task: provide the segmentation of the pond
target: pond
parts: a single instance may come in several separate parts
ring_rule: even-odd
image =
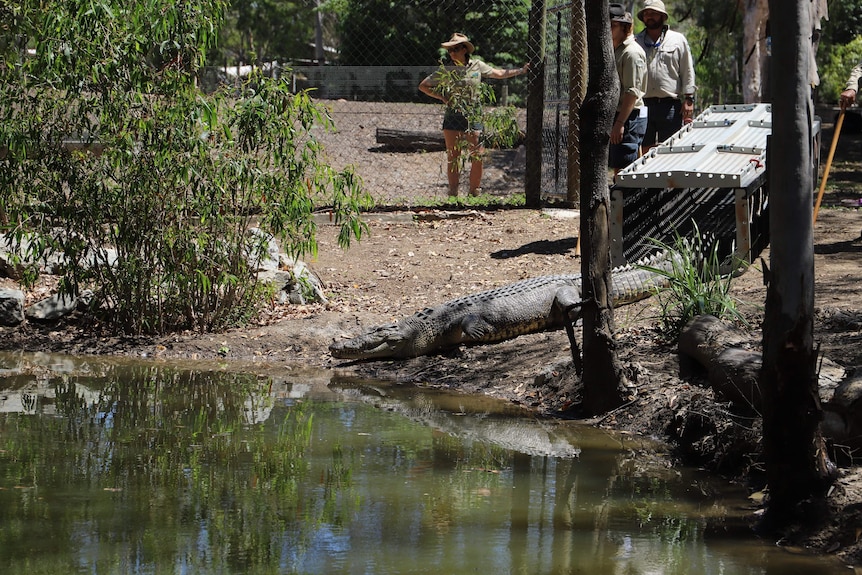
[[[209,363],[191,364],[34,354],[0,354],[0,563],[4,574],[194,574],[263,573],[428,574],[505,573],[554,574],[761,574],[844,573],[847,569],[830,559],[789,552],[753,538],[745,522],[750,506],[742,490],[689,468],[668,469],[649,442],[567,422],[538,419],[508,403],[378,382],[346,379],[331,371]]]

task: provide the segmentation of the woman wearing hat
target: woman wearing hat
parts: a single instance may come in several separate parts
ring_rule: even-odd
[[[443,130],[447,153],[447,175],[450,196],[457,196],[460,176],[460,156],[463,149],[468,148],[471,167],[469,182],[470,195],[479,195],[483,169],[482,158],[483,149],[479,139],[483,128],[481,121],[480,83],[483,77],[498,79],[510,78],[524,74],[529,69],[529,64],[517,69],[502,69],[494,68],[483,61],[470,59],[475,48],[466,35],[454,33],[449,41],[441,43],[442,48],[446,49],[454,67],[453,73],[458,77],[455,82],[447,82],[449,72],[441,70],[426,77],[419,85],[419,90],[431,97],[442,101],[446,106],[443,123]]]

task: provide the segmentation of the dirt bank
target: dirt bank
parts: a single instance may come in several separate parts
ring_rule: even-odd
[[[305,306],[272,306],[253,327],[220,334],[177,334],[169,337],[136,339],[93,335],[80,328],[76,321],[0,329],[0,349],[95,354],[125,354],[161,360],[187,358],[284,366],[295,363],[333,368],[339,377],[371,377],[495,396],[543,414],[554,413],[578,401],[578,389],[570,368],[571,359],[568,340],[563,332],[530,335],[496,345],[465,348],[432,357],[352,364],[333,361],[326,350],[332,341],[464,294],[504,285],[527,277],[578,270],[581,263],[575,252],[578,223],[576,212],[519,210],[442,212],[413,210],[368,215],[372,235],[343,253],[337,246],[334,225],[321,225],[319,255],[310,265],[325,283],[330,302]],[[675,454],[733,477],[747,477],[754,492],[761,489],[758,421],[733,416],[698,379],[681,378],[674,343],[661,340],[656,327],[657,303],[648,300],[616,309],[618,350],[638,393],[636,402],[592,422],[606,428],[662,438],[677,448]],[[839,149],[841,155],[815,231],[816,315],[815,335],[823,356],[849,369],[862,363],[862,308],[857,288],[862,278],[862,221],[856,209],[835,207],[861,196],[853,183],[859,168],[858,143],[849,136]],[[821,523],[792,534],[783,542],[835,554],[850,562],[862,563],[862,546],[856,543],[857,507],[862,498],[862,481],[856,467],[846,467],[829,498],[830,512]],[[752,326],[760,326],[765,293],[759,264],[754,265],[734,282],[733,290]],[[428,156],[403,154],[396,157],[373,156],[381,170],[388,163],[410,172],[409,161],[428,162]],[[436,185],[423,191],[432,198],[440,192]],[[367,134],[360,128],[343,127],[342,132]],[[756,328],[751,336],[754,346],[761,340]],[[352,145],[369,146],[360,138]]]

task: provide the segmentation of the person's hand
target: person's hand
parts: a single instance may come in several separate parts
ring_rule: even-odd
[[[616,120],[613,125],[610,134],[610,144],[619,144],[622,142],[624,133],[624,125],[620,120]]]
[[[839,103],[842,110],[844,110],[849,107],[855,104],[856,100],[857,91],[851,88],[844,91],[840,94],[840,98]]]
[[[523,74],[527,74],[529,70],[530,66],[530,63],[528,62],[524,64],[524,65],[522,68]]]
[[[684,98],[682,105],[682,111],[683,123],[684,125],[689,124],[693,122],[694,109],[694,105],[693,101]]]

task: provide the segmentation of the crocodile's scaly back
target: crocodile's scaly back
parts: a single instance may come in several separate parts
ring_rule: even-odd
[[[531,278],[489,290],[463,296],[434,307],[426,308],[396,323],[374,327],[351,339],[333,343],[329,349],[333,357],[347,359],[408,358],[463,344],[492,343],[531,333],[560,329],[574,322],[579,314],[581,274],[565,274]],[[661,274],[640,268],[646,266],[662,270],[668,270],[673,262],[662,253],[637,263],[613,270],[612,300],[615,306],[630,303],[650,296],[665,278]]]
[[[558,292],[571,295],[572,299],[579,300],[580,274],[569,274],[531,278],[489,290],[466,295],[433,307],[426,308],[396,323],[375,327],[354,338],[332,344],[329,349],[333,357],[348,359],[399,358],[413,357],[465,343],[489,343],[512,338],[523,334],[563,328],[563,311],[554,307]]]

